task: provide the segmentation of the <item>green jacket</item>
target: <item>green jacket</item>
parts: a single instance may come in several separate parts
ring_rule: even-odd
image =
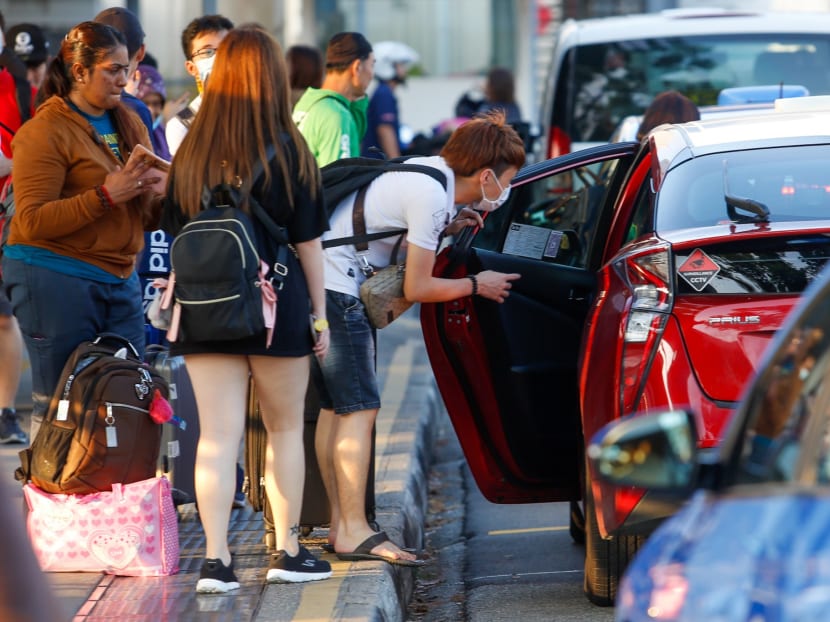
[[[337,92],[325,89],[308,88],[293,108],[293,117],[320,167],[339,159],[360,155],[360,144],[366,130],[367,122],[366,112],[368,105],[368,98],[364,97],[356,101],[351,101]]]

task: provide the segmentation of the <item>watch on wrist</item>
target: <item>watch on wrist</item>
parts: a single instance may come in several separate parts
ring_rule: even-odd
[[[329,322],[324,318],[315,318],[313,322],[313,326],[315,331],[319,333],[329,329]]]

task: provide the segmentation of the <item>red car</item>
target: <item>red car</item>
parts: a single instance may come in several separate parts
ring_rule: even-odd
[[[669,125],[654,130],[645,144],[623,143],[595,147],[525,167],[515,178],[509,203],[490,215],[483,230],[466,232],[438,257],[437,276],[454,276],[489,269],[522,274],[504,305],[477,298],[421,306],[421,319],[429,356],[443,398],[478,486],[489,500],[499,503],[572,501],[571,535],[586,542],[585,593],[595,604],[613,605],[618,580],[644,538],[677,507],[655,501],[646,489],[611,488],[598,482],[585,465],[585,444],[604,424],[624,416],[656,409],[687,407],[698,414],[699,445],[716,445],[769,340],[830,254],[830,112],[807,111]]]

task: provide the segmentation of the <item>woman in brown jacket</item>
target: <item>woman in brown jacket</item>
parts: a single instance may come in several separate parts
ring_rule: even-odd
[[[77,345],[104,332],[116,333],[130,340],[141,354],[144,346],[144,320],[139,279],[134,270],[136,255],[143,246],[143,231],[157,229],[162,199],[148,187],[159,180],[143,161],[128,162],[129,153],[139,142],[151,149],[149,137],[139,117],[121,103],[120,94],[127,81],[128,61],[126,43],[121,33],[104,24],[84,21],[69,32],[52,62],[40,94],[44,100],[31,120],[23,125],[12,142],[14,160],[13,177],[16,207],[2,261],[3,283],[23,332],[32,367],[33,410],[32,439],[45,413],[65,361]]]

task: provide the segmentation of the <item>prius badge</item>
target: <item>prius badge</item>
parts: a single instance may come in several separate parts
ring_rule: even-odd
[[[751,325],[760,324],[761,322],[760,316],[754,315],[748,315],[744,316],[731,316],[713,317],[708,319],[708,324],[712,326],[726,326]]]

